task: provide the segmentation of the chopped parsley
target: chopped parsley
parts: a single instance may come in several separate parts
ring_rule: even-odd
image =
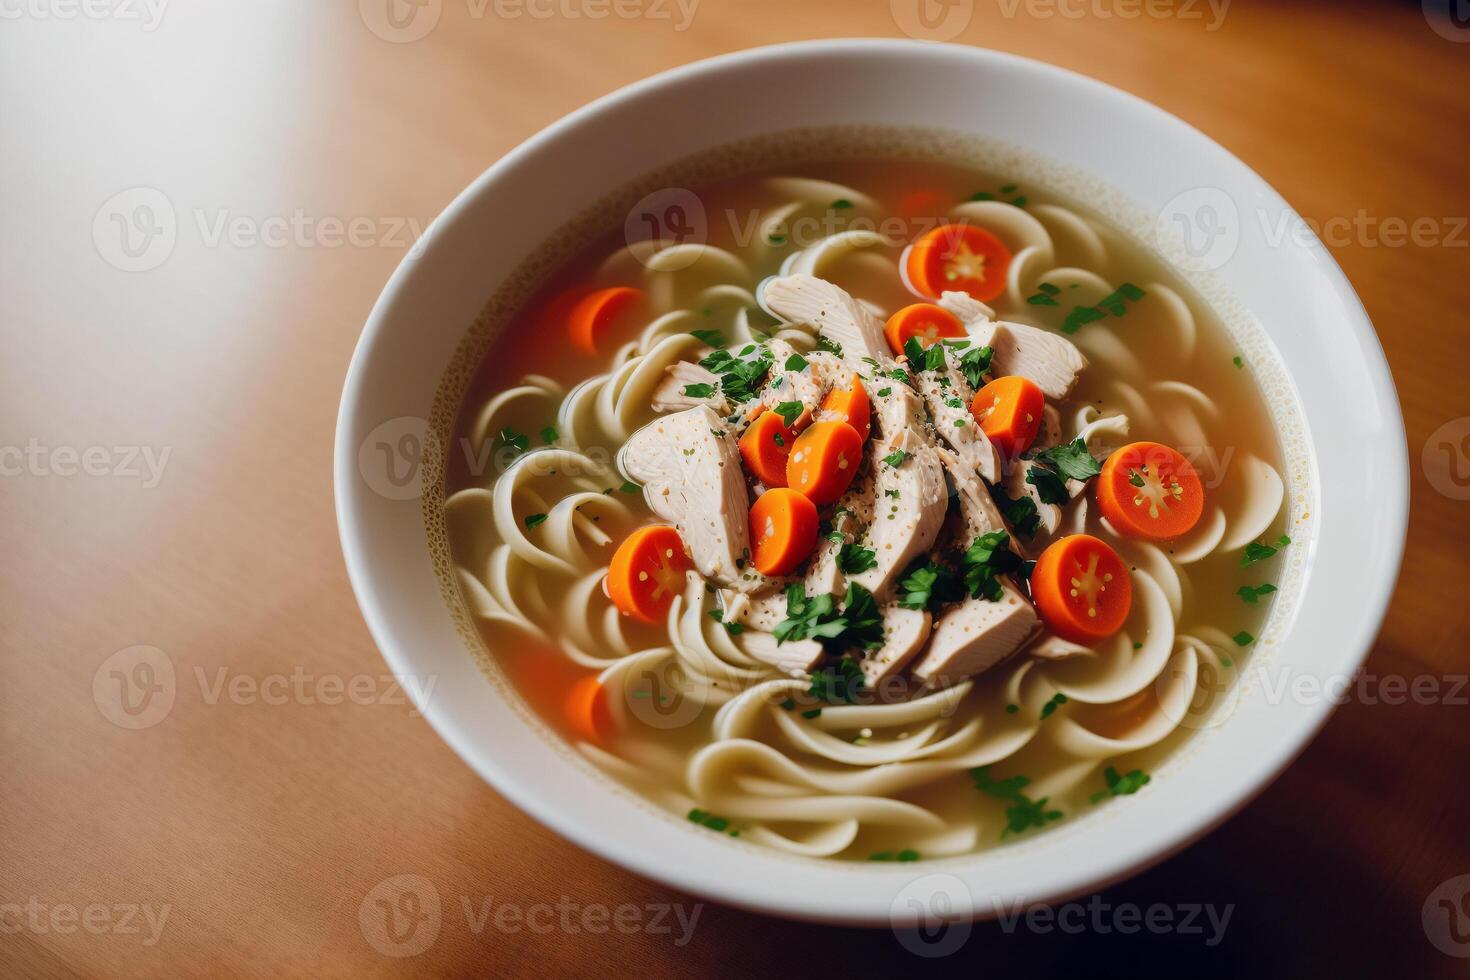
[[[764,354],[754,359],[738,358],[722,348],[714,351],[698,363],[720,377],[720,388],[730,400],[736,402],[747,401],[761,387],[770,369],[772,362],[769,356]]]
[[[1244,364],[1243,360],[1238,354],[1232,358],[1232,363],[1238,368],[1243,368]]]
[[[1060,291],[1058,287],[1047,282],[1042,282],[1037,285],[1038,292],[1031,296],[1027,297],[1027,303],[1033,305],[1055,306],[1059,305],[1055,297]]]
[[[959,363],[960,370],[971,387],[977,389],[981,387],[985,375],[989,372],[994,352],[991,346],[980,346],[966,351],[961,357]]]
[[[1074,306],[1061,325],[1061,330],[1065,333],[1075,333],[1081,326],[1104,319],[1108,316],[1121,317],[1127,312],[1127,303],[1138,301],[1146,296],[1146,292],[1132,283],[1124,282],[1112,293],[1098,301],[1094,306]]]
[[[925,558],[921,558],[909,566],[899,584],[899,604],[905,608],[936,611],[944,604],[957,601],[962,598],[964,593],[961,580],[947,565],[935,563]]]
[[[773,631],[778,643],[788,640],[815,639],[830,651],[842,651],[857,645],[870,650],[882,645],[882,622],[876,602],[866,589],[855,583],[849,583],[844,597],[842,609],[838,610],[835,597],[829,594],[806,597],[801,583],[794,583],[787,587],[787,618],[778,624]]]
[[[1285,547],[1291,543],[1289,536],[1283,534],[1273,545],[1260,542],[1251,542],[1246,546],[1241,561],[1241,566],[1248,566],[1262,560],[1268,559],[1277,554],[1278,550]]]
[[[913,371],[931,371],[942,370],[945,366],[945,359],[944,348],[942,344],[935,344],[925,348],[916,336],[911,336],[904,342],[903,351],[909,365]]]
[[[839,198],[831,203],[828,207],[832,210],[841,210],[850,209],[854,206],[852,202],[844,198]]]
[[[876,394],[880,397],[888,397],[892,392],[892,387],[885,387],[878,390]]]
[[[1120,775],[1114,767],[1108,766],[1104,773],[1107,788],[1092,795],[1090,799],[1093,805],[1110,798],[1134,794],[1151,780],[1150,776],[1139,769],[1135,769],[1124,775]]]
[[[1249,645],[1256,640],[1249,632],[1241,631],[1231,637],[1238,646],[1244,647]]]
[[[714,386],[707,383],[697,383],[684,386],[683,393],[689,397],[699,399],[710,398],[714,393]]]
[[[723,335],[720,331],[712,329],[696,329],[689,332],[690,334],[709,346],[716,347],[722,347],[725,343],[725,339]],[[712,315],[713,310],[706,310],[704,315]]]
[[[625,480],[619,489],[621,493],[629,494],[633,494],[641,492],[642,488],[639,484]]]
[[[894,468],[901,467],[904,462],[909,458],[910,454],[906,451],[902,449],[896,449],[883,458],[882,462],[888,466]]]
[[[786,237],[778,234],[769,234],[767,237],[768,242],[773,245],[780,245],[786,243]]]
[[[559,438],[559,434],[556,428],[552,426],[546,426],[540,432],[540,436],[544,443],[549,445],[555,443]]]
[[[806,409],[801,401],[785,401],[777,404],[773,410],[781,416],[785,425],[790,428]]]
[[[724,626],[728,634],[732,636],[737,636],[744,632],[745,626],[739,623],[727,623],[723,621],[723,615],[722,611],[718,609],[708,611],[707,615]]]
[[[548,515],[544,513],[530,514],[524,518],[524,525],[529,530],[534,528],[545,522],[548,518]]]
[[[1054,470],[1042,465],[1034,465],[1027,468],[1025,482],[1037,489],[1037,495],[1043,503],[1058,505],[1067,504],[1070,499],[1063,480]]]
[[[1009,549],[1009,535],[1004,531],[994,531],[980,535],[968,548],[961,558],[961,571],[965,589],[971,597],[984,598],[990,601],[999,601],[1003,594],[1003,589],[998,576],[1016,571],[1021,563],[1021,558]]]
[[[816,344],[817,349],[831,353],[838,357],[843,357],[843,349],[838,343],[825,336],[819,336]]]
[[[1092,456],[1083,439],[1079,437],[1069,444],[1060,444],[1037,454],[1036,459],[1048,465],[1066,478],[1084,481],[1100,474],[1101,468],[1096,459]]]
[[[813,673],[807,695],[830,704],[855,703],[864,686],[861,668],[851,657],[843,656],[833,663],[820,668]]]
[[[1006,714],[1017,714],[1020,710],[1019,704],[1009,703],[1005,707]]]
[[[720,817],[697,808],[690,810],[687,816],[690,821],[706,828],[722,833],[727,833],[731,836],[738,836],[739,830],[730,830],[731,822],[726,818]]]
[[[1236,593],[1247,604],[1257,604],[1260,596],[1273,593],[1277,590],[1274,585],[1268,583],[1254,587],[1246,585],[1239,588]]]
[[[1040,518],[1034,501],[1028,495],[1017,499],[1011,498],[996,487],[990,487],[990,493],[1002,515],[1012,529],[1025,538],[1029,539],[1035,535],[1040,527]]]
[[[1031,782],[1027,777],[1019,775],[998,781],[991,779],[988,766],[969,770],[977,789],[986,794],[1012,804],[1006,811],[1008,825],[1001,833],[1002,838],[1012,833],[1020,833],[1033,827],[1042,827],[1047,823],[1063,818],[1062,811],[1045,809],[1049,796],[1033,801],[1020,791]]]
[[[808,361],[798,353],[794,353],[787,358],[783,370],[788,371],[800,372],[808,367]]]
[[[1057,693],[1043,706],[1039,717],[1044,720],[1052,715],[1058,707],[1067,703],[1068,699],[1065,694]]]
[[[863,548],[855,543],[843,544],[838,555],[837,562],[840,569],[844,574],[851,575],[860,573],[876,566],[876,554],[874,550]]]

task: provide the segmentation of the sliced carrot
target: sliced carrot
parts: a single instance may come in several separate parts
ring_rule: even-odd
[[[846,490],[855,476],[861,460],[863,441],[856,428],[844,422],[824,421],[811,424],[795,441],[787,466],[787,484],[817,504],[834,503]]]
[[[621,543],[611,560],[606,577],[606,594],[621,612],[646,623],[659,623],[668,611],[674,596],[682,592],[685,584],[685,574],[692,566],[677,530],[669,525],[652,525],[638,528]]]
[[[739,439],[739,448],[747,470],[768,487],[785,487],[787,483],[786,468],[792,445],[796,438],[795,433],[785,425],[783,417],[778,412],[761,410]]]
[[[1038,613],[1052,632],[1066,640],[1082,644],[1092,644],[1116,632],[1128,618],[1132,598],[1129,571],[1117,553],[1103,541],[1087,534],[1075,534],[1058,539],[1041,553],[1031,574],[1030,587]]]
[[[832,389],[824,400],[822,407],[825,411],[836,416],[856,429],[863,440],[867,440],[871,432],[871,402],[859,374],[854,371],[849,389]]]
[[[1121,533],[1153,540],[1164,540],[1179,537],[1195,527],[1203,512],[1204,492],[1200,478],[1189,461],[1172,448],[1155,442],[1136,442],[1116,450],[1103,465],[1097,484],[1096,495],[1101,514]]]
[[[1027,450],[1035,440],[1043,420],[1044,395],[1038,386],[1025,377],[1013,375],[998,378],[983,386],[977,393],[970,406],[971,413],[985,434],[1007,458],[1014,459]]]
[[[595,743],[603,741],[612,731],[613,721],[605,690],[597,676],[587,676],[578,680],[568,689],[564,704],[565,716],[569,729],[578,738]]]
[[[999,238],[988,230],[970,224],[948,224],[933,229],[916,240],[908,252],[905,269],[909,284],[921,295],[937,297],[947,290],[967,292],[976,299],[987,302],[999,297],[1005,288],[1008,269],[1012,258],[1010,251]]]
[[[965,331],[959,319],[943,308],[931,303],[916,303],[900,309],[889,318],[885,327],[885,336],[895,356],[903,353],[903,347],[909,337],[917,337],[925,348],[931,346],[942,338],[965,337]]]
[[[599,338],[607,328],[623,311],[643,298],[644,294],[641,290],[630,287],[614,287],[594,291],[578,298],[567,315],[567,328],[571,340],[582,351],[592,356],[597,356],[603,352],[599,349]]]
[[[938,191],[931,189],[920,189],[907,194],[899,201],[899,213],[907,217],[924,216],[930,216],[938,214],[942,203],[942,198]]]
[[[753,564],[763,575],[774,576],[789,574],[814,551],[817,539],[818,519],[816,505],[803,494],[788,488],[769,489],[757,499],[749,514]]]

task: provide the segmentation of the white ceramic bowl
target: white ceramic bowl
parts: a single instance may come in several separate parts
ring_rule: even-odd
[[[1295,216],[1265,182],[1220,146],[1176,118],[1130,95],[1055,67],[976,48],[898,41],[822,41],[741,52],[662,74],[605,97],[545,129],[492,166],[446,209],[419,250],[397,269],[369,318],[346,378],[335,447],[336,504],[346,564],[368,626],[394,672],[436,682],[418,706],[435,729],[485,779],[534,817],[596,854],[688,892],[745,908],[818,921],[869,924],[903,923],[942,892],[957,911],[985,918],[1021,902],[1055,902],[1133,874],[1197,839],[1247,802],[1301,751],[1333,710],[1330,698],[1283,695],[1278,684],[1244,683],[1225,722],[1194,737],[1185,765],[1171,766],[1144,792],[1018,845],[945,861],[904,866],[796,859],[667,817],[578,764],[525,722],[486,680],[454,627],[430,563],[419,502],[366,478],[358,457],[373,432],[401,433],[406,419],[425,418],[453,351],[495,287],[559,223],[614,188],[667,163],[731,140],[800,126],[917,124],[997,137],[1099,178],[1146,214],[1166,216],[1203,196],[1237,210],[1234,249],[1213,279],[1261,333],[1254,357],[1271,360],[1303,425],[1292,484],[1299,589],[1279,602],[1267,664],[1321,680],[1352,677],[1380,625],[1399,568],[1408,507],[1406,448],[1396,394],[1371,322],[1332,257],[1310,234],[1277,240],[1255,215]]]

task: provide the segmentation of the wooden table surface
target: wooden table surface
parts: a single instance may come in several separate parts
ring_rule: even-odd
[[[1243,158],[1309,217],[1339,230],[1333,249],[1375,321],[1401,393],[1410,447],[1413,501],[1405,568],[1363,684],[1291,771],[1223,829],[1154,870],[1102,894],[1106,907],[1233,908],[1222,942],[1182,931],[1134,936],[1090,926],[1078,933],[978,925],[958,953],[936,961],[911,956],[892,933],[799,926],[706,904],[686,933],[696,903],[584,853],[522,815],[474,775],[378,678],[385,671],[348,589],[334,524],[330,459],[339,388],[363,320],[412,235],[481,170],[522,139],[588,100],[656,71],[745,46],[824,36],[899,36],[903,0],[701,0],[690,23],[672,2],[640,0],[641,17],[593,19],[598,1],[418,0],[441,19],[423,39],[397,44],[380,0],[218,2],[15,0],[0,5],[0,216],[0,554],[0,967],[7,976],[523,975],[766,976],[933,968],[991,975],[1233,975],[1455,975],[1470,952],[1470,900],[1451,922],[1437,898],[1462,896],[1470,867],[1467,672],[1470,488],[1467,304],[1470,33],[1428,20],[1418,4],[1228,3],[1222,21],[1202,2],[1155,2],[1148,17],[1127,0],[958,0],[972,15],[957,40],[1049,60],[1138,93],[1198,126]],[[378,905],[400,874],[440,896],[439,934],[414,958],[385,956]],[[114,683],[148,681],[137,646],[162,650],[175,670],[174,701],[120,705]],[[178,219],[172,250],[161,263],[146,234],[159,216],[159,193]],[[1439,692],[1396,704],[1394,678]],[[1428,233],[1407,244],[1393,230],[1418,219]],[[626,905],[623,930],[597,917]]]

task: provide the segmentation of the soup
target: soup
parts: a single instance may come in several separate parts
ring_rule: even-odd
[[[959,854],[1037,835],[1136,792],[1158,792],[1152,774],[1193,730],[1211,724],[1263,625],[1287,539],[1278,448],[1251,371],[1209,309],[1150,252],[1087,210],[1015,175],[911,161],[839,160],[741,176],[655,198],[554,271],[499,335],[468,388],[447,466],[446,526],[461,588],[495,662],[533,709],[603,771],[705,831],[813,857],[905,861]]]

